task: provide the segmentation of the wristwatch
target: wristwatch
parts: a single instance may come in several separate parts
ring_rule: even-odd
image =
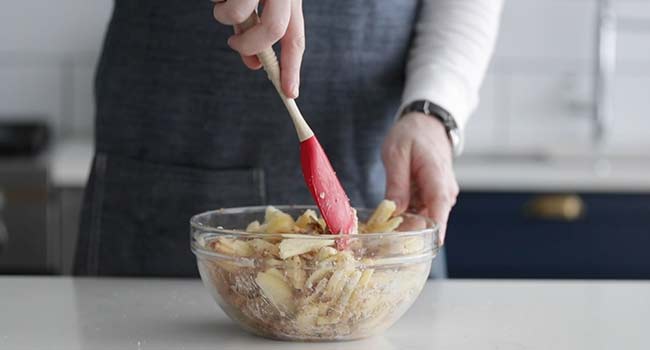
[[[455,120],[451,114],[443,108],[434,103],[427,100],[417,100],[406,105],[403,109],[400,115],[400,118],[405,115],[412,112],[418,112],[435,118],[441,121],[445,128],[455,155],[457,155],[460,151],[460,134],[458,126]]]

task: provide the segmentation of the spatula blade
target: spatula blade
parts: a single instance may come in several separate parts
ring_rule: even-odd
[[[307,185],[331,233],[336,234],[347,234],[356,233],[357,227],[357,221],[356,214],[350,205],[349,199],[339,181],[333,168],[322,147],[314,135],[313,136],[301,142],[301,159],[303,174]]]

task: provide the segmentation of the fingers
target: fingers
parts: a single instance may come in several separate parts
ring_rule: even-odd
[[[235,35],[229,38],[228,44],[231,48],[240,53],[243,62],[249,69],[259,69],[263,66],[255,55],[266,49],[281,40],[282,49],[280,58],[281,72],[281,83],[283,92],[290,98],[295,98],[299,95],[300,69],[305,46],[304,23],[301,0],[276,0],[264,2],[264,7],[260,22],[244,32],[241,32],[240,24],[246,21],[257,8],[260,0],[213,0],[215,4],[214,9],[214,17],[221,23],[235,26]]]
[[[239,29],[237,25],[247,20],[250,16],[258,7],[258,0],[212,0],[215,3],[213,13],[216,20],[223,24],[235,26],[235,32],[239,33]],[[259,69],[262,67],[261,63],[257,57],[253,55],[241,55],[241,58],[246,67],[255,70]]]
[[[258,0],[223,0],[219,1],[215,1],[213,12],[215,19],[221,23],[227,25],[235,25],[244,22],[258,6]]]
[[[290,21],[291,0],[276,0],[266,2],[260,22],[252,28],[243,33],[233,35],[228,41],[229,46],[244,56],[249,56],[254,55],[270,47],[284,36]]]
[[[250,56],[246,56],[240,55],[243,62],[249,69],[256,70],[260,69],[263,66],[257,56],[254,55]]]
[[[305,44],[304,21],[302,11],[302,0],[295,0],[290,2],[292,7],[291,15],[285,35],[281,40],[281,55],[280,59],[281,71],[281,83],[283,91],[288,98],[297,98],[299,93],[300,75],[300,69],[303,55],[305,48]]]
[[[393,138],[389,137],[384,144],[382,151],[382,157],[386,171],[386,198],[396,202],[397,209],[397,213],[402,213],[407,209],[410,199],[410,191],[411,181],[410,176],[411,162],[410,145],[406,144],[398,144]]]
[[[444,242],[449,214],[456,201],[459,190],[453,171],[450,156],[442,147],[436,147],[435,141],[433,144],[420,144],[416,143],[414,153],[412,166],[415,184],[419,192],[418,196],[421,200],[423,206],[421,213],[433,219],[440,227],[440,241]],[[435,140],[447,141],[445,138]]]
[[[458,185],[451,170],[447,168],[433,157],[429,157],[420,164],[414,164],[415,168],[415,180],[423,206],[421,213],[433,219],[436,223],[440,225],[440,238],[443,243],[444,241],[449,214],[456,202],[456,198],[459,192]]]
[[[427,207],[422,210],[420,214],[428,217],[432,219],[435,223],[439,225],[440,231],[440,241],[444,243],[449,215],[454,204],[450,204],[448,201],[442,200],[437,200],[435,201],[428,202]]]

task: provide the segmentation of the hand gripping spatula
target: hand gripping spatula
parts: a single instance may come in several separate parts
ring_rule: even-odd
[[[357,227],[357,220],[356,213],[351,207],[347,196],[336,175],[326,154],[309,126],[304,119],[298,108],[294,99],[287,98],[282,91],[280,80],[280,68],[274,49],[270,47],[257,55],[271,81],[276,89],[288,111],[296,130],[300,143],[300,148],[302,169],[305,181],[329,229],[331,234],[347,234],[356,233]],[[245,22],[238,26],[244,31],[256,25],[260,19],[255,11]],[[338,242],[339,248],[346,245],[346,239]]]

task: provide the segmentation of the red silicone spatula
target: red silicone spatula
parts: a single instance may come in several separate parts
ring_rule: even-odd
[[[304,119],[297,106],[294,99],[287,98],[282,91],[280,81],[280,68],[273,48],[268,48],[257,55],[267,73],[268,77],[275,87],[287,109],[297,132],[300,143],[302,169],[305,181],[331,233],[336,234],[345,234],[356,233],[357,226],[356,214],[351,207],[348,198],[335,173],[328,158],[313,132]],[[259,18],[256,11],[239,27],[244,31],[259,23]]]

